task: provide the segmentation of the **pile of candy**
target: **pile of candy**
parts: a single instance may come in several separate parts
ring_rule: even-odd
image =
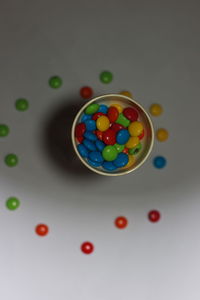
[[[81,157],[85,158],[89,165],[96,168],[100,167],[108,171],[113,171],[117,169],[126,167],[127,168],[131,167],[136,161],[135,155],[139,153],[142,148],[141,140],[144,138],[144,129],[142,124],[139,120],[139,115],[136,109],[132,107],[123,108],[120,104],[113,104],[109,107],[103,104],[92,103],[85,109],[84,113],[81,117],[80,122],[76,126],[75,131],[75,135],[77,142],[77,149]]]

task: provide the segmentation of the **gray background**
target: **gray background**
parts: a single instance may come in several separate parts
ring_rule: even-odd
[[[0,14],[0,80],[1,84],[0,95],[1,102],[0,123],[7,123],[12,131],[7,138],[0,141],[0,235],[1,239],[0,272],[0,298],[6,300],[65,300],[119,300],[123,299],[152,300],[168,299],[195,300],[200,299],[199,279],[200,275],[199,192],[200,159],[199,125],[200,95],[199,80],[199,1],[113,1],[51,1],[8,1],[2,0]],[[164,127],[169,130],[170,138],[166,143],[155,143],[151,157],[140,169],[129,175],[116,178],[105,178],[92,173],[74,158],[69,137],[71,122],[77,110],[85,101],[80,99],[79,88],[84,85],[92,86],[96,95],[118,92],[125,89],[130,90],[136,99],[147,109],[151,103],[156,102],[163,104],[165,114],[153,120],[155,128]],[[12,195],[21,199],[21,206],[15,213],[5,209],[5,199]],[[4,166],[3,158],[9,152],[15,152],[21,161],[15,169]],[[168,159],[168,166],[163,170],[157,170],[152,165],[152,158],[160,153]],[[119,231],[113,225],[113,219],[119,215],[124,215],[130,220],[127,230]],[[14,106],[15,100],[20,97],[26,97],[30,102],[30,109],[23,113],[16,111]],[[90,256],[83,255],[78,248],[84,240],[93,241],[96,251]],[[105,69],[111,70],[115,77],[110,85],[102,85],[98,78],[100,72]],[[41,222],[48,224],[51,233],[44,238],[38,237],[34,232],[35,225]],[[162,220],[156,224],[149,223],[146,216],[149,210],[156,208],[162,212]],[[53,75],[60,75],[64,85],[58,90],[52,90],[48,85],[48,78]]]

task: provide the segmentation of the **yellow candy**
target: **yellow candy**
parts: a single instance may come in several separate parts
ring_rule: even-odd
[[[97,129],[103,132],[104,131],[105,131],[109,128],[110,124],[110,122],[108,118],[109,117],[103,116],[102,116],[98,118],[96,122]]]
[[[141,133],[142,135],[143,130],[143,126],[141,122],[137,121],[133,122],[129,125],[128,130],[131,136],[135,136],[136,137],[140,135]]]
[[[136,147],[139,143],[139,138],[134,136],[132,138],[131,136],[125,146],[126,148],[130,149]]]
[[[121,113],[123,110],[122,106],[118,104],[113,104],[110,106],[116,107],[119,113]]]
[[[156,133],[156,138],[157,136],[158,141],[162,142],[167,140],[169,136],[168,131],[166,129],[160,128],[162,129],[158,129]]]
[[[121,92],[120,93],[120,94],[128,97],[133,98],[133,95],[128,91],[123,91]]]
[[[150,107],[150,113],[154,116],[158,116],[162,114],[163,110],[162,106],[158,104],[152,104]]]
[[[135,156],[128,154],[129,161],[128,162],[126,166],[122,168],[125,169],[130,168],[135,162],[136,161]]]

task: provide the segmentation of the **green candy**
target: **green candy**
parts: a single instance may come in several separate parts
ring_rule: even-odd
[[[15,197],[11,197],[7,199],[6,203],[6,207],[10,210],[15,210],[20,206],[20,202],[19,199],[18,199]]]
[[[118,154],[117,150],[116,150],[115,146],[109,145],[107,146],[103,149],[102,155],[103,157],[106,161],[112,161],[116,159]]]
[[[12,167],[16,166],[18,163],[18,157],[14,154],[8,154],[5,158],[5,162],[7,166]]]
[[[93,103],[89,105],[85,110],[85,114],[91,115],[92,114],[97,112],[99,108],[99,104],[95,103]]]
[[[101,82],[107,84],[111,82],[113,78],[113,76],[111,72],[109,71],[104,71],[100,74],[100,78]]]
[[[20,111],[25,111],[29,108],[29,104],[27,100],[23,98],[19,98],[21,99],[17,99],[15,105],[16,109]]]
[[[62,79],[58,76],[54,76],[49,79],[49,83],[50,87],[55,89],[59,88],[62,84]]]
[[[0,137],[6,137],[9,133],[9,127],[8,126],[4,124],[0,124]]]
[[[134,155],[138,154],[142,148],[142,146],[140,142],[136,147],[129,149],[129,154]]]
[[[128,127],[130,123],[130,120],[127,119],[123,114],[124,113],[120,113],[117,120],[116,119],[116,123],[123,125],[124,127]]]
[[[124,150],[125,146],[123,145],[117,144],[117,142],[114,146],[119,154],[121,152]]]

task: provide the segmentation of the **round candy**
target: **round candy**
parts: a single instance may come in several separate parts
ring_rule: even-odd
[[[122,145],[126,143],[127,143],[127,142],[129,139],[130,135],[127,129],[123,129],[119,131],[118,132],[116,136],[116,140],[118,144]]]
[[[91,115],[89,115],[83,114],[81,120],[81,122],[85,122],[86,120],[91,119]]]
[[[40,236],[44,236],[48,234],[49,230],[48,226],[44,224],[38,224],[35,229],[35,232]]]
[[[122,152],[123,151],[125,146],[122,144],[117,144],[117,143],[114,145],[118,153]]]
[[[118,117],[119,113],[116,107],[112,106],[110,108],[109,106],[108,112],[107,114],[110,121],[112,123],[116,121]]]
[[[96,121],[99,117],[105,115],[105,114],[101,112],[96,112],[98,113],[93,114],[92,119]]]
[[[87,159],[87,162],[93,167],[98,167],[102,165],[102,162],[96,162],[89,159]]]
[[[102,152],[105,147],[105,145],[101,140],[97,140],[95,143],[97,149]]]
[[[124,127],[128,127],[130,123],[130,120],[127,119],[123,114],[124,113],[120,113],[117,120],[116,119],[116,123],[123,125]]]
[[[128,155],[124,153],[120,152],[122,153],[119,153],[117,157],[113,162],[114,165],[119,168],[124,167],[128,162]]]
[[[55,89],[59,88],[62,84],[62,79],[58,76],[54,76],[49,79],[49,83],[50,87]]]
[[[109,71],[104,71],[100,74],[100,78],[101,82],[107,84],[111,82],[113,78],[113,76],[111,72]]]
[[[124,148],[122,152],[126,154],[128,154],[129,150],[128,148]]]
[[[29,105],[28,100],[21,98],[19,99],[17,99],[15,105],[15,106],[18,111],[26,111],[29,107]]]
[[[103,158],[107,161],[114,161],[117,157],[118,153],[115,147],[111,145],[109,145],[105,147],[102,152]]]
[[[5,162],[7,166],[12,167],[16,166],[18,163],[18,157],[14,154],[8,154],[5,158]]]
[[[131,92],[127,91],[123,91],[121,92],[120,93],[120,94],[126,96],[130,98],[133,98],[133,96]]]
[[[107,130],[103,132],[103,142],[107,145],[114,145],[116,142],[116,135],[115,131],[109,128],[108,130],[107,128]]]
[[[124,168],[128,169],[129,168],[133,166],[136,160],[134,156],[129,154],[128,155],[128,162],[126,166]]]
[[[123,229],[127,227],[128,223],[128,222],[127,218],[123,216],[120,216],[116,218],[115,221],[115,226],[119,229]]]
[[[75,130],[75,136],[78,137],[82,136],[86,130],[86,126],[85,123],[80,123],[76,125]]]
[[[162,114],[163,110],[162,106],[158,104],[152,104],[150,107],[150,113],[154,116],[158,116]]]
[[[122,129],[124,129],[126,128],[122,125],[117,123],[113,123],[110,128],[116,132],[117,132]]]
[[[98,118],[96,122],[97,129],[101,131],[106,131],[109,127],[110,126],[110,122],[108,118],[109,117],[103,116],[102,116]]]
[[[154,158],[153,163],[156,168],[161,169],[165,167],[167,162],[165,158],[161,156],[158,156]]]
[[[162,142],[167,140],[169,136],[168,131],[166,129],[160,128],[162,129],[158,129],[156,133],[156,138],[157,136],[158,141]]]
[[[80,136],[76,137],[76,140],[80,143],[82,143],[84,139],[84,137],[83,136]]]
[[[145,134],[144,128],[142,132],[138,137],[140,140],[143,139],[143,138]]]
[[[94,247],[92,243],[87,241],[88,242],[84,242],[81,246],[81,249],[83,253],[89,255],[87,254],[91,254],[94,250]]]
[[[154,223],[159,221],[161,216],[159,211],[155,210],[153,210],[149,212],[148,215],[149,221],[153,222]]]
[[[122,106],[119,104],[112,104],[112,106],[117,108],[117,109],[120,114],[123,110]]]
[[[85,110],[85,114],[89,114],[89,115],[93,114],[97,112],[99,108],[99,104],[95,103],[93,103],[89,105]]]
[[[89,150],[92,151],[96,151],[96,147],[94,143],[93,142],[86,139],[84,139],[83,142],[84,146]]]
[[[105,161],[102,165],[105,170],[109,171],[113,171],[117,169],[117,167],[110,161]]]
[[[128,141],[125,146],[129,149],[136,147],[139,143],[139,138],[134,136],[135,137],[130,137]]]
[[[137,136],[141,135],[141,134],[143,131],[143,126],[141,122],[137,121],[133,122],[129,125],[128,130],[131,136]]]
[[[86,128],[89,132],[90,131],[96,130],[96,122],[93,120],[87,120],[85,122]]]
[[[91,88],[87,86],[83,87],[80,89],[80,94],[82,98],[87,99],[91,98],[93,94],[93,92],[92,88]]]
[[[102,140],[103,138],[103,132],[99,130],[96,130],[95,133],[99,140]]]
[[[20,202],[19,199],[18,199],[15,197],[11,197],[7,199],[6,203],[6,207],[10,210],[15,210],[20,206]]]
[[[89,140],[92,141],[96,141],[97,140],[97,136],[93,133],[91,131],[87,131],[84,133],[84,137]]]
[[[133,108],[132,107],[128,107],[124,109],[123,112],[124,116],[129,120],[133,122],[136,121],[137,121],[137,120],[139,116],[138,112]]]
[[[134,155],[138,154],[142,148],[142,146],[140,142],[138,145],[130,149],[129,150],[129,154]]]
[[[4,124],[0,124],[0,137],[6,137],[9,133],[9,127],[8,126]]]
[[[91,161],[102,163],[104,159],[103,158],[101,152],[97,151],[92,151],[94,152],[90,152],[89,155],[89,159],[93,160]]]
[[[77,147],[79,154],[83,157],[88,157],[88,151],[86,147],[84,145],[80,144],[77,146]]]
[[[103,112],[101,113],[107,114],[108,108],[106,105],[102,104],[99,106],[98,112]]]

